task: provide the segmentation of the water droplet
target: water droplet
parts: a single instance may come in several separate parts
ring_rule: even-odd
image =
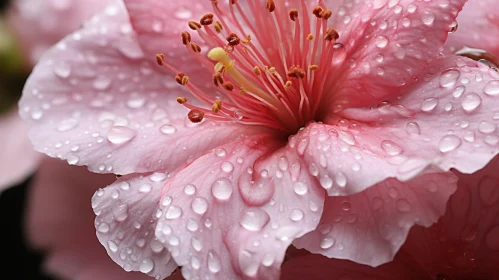
[[[234,167],[232,163],[227,161],[223,161],[225,162],[222,162],[220,169],[225,172],[228,173],[232,172]]]
[[[198,214],[201,215],[202,215],[207,212],[208,206],[208,202],[205,198],[201,197],[198,197],[194,199],[191,205],[193,211]]]
[[[409,212],[411,210],[411,206],[409,202],[405,199],[400,199],[396,201],[396,206],[398,210],[398,211],[403,212]]]
[[[308,192],[308,188],[306,184],[302,182],[296,181],[298,182],[293,183],[293,189],[296,194],[300,195],[304,195]]]
[[[278,164],[279,168],[284,171],[287,170],[289,165],[288,160],[286,156],[281,156],[279,159]]]
[[[382,36],[378,36],[375,43],[378,48],[384,48],[388,45],[389,41],[389,40],[386,36],[380,35]]]
[[[333,184],[333,180],[327,175],[323,175],[320,179],[320,183],[323,188],[326,189],[326,190],[331,188]]]
[[[139,268],[140,272],[144,273],[148,273],[152,271],[154,268],[154,263],[152,259],[150,258],[146,258],[140,263]]]
[[[113,212],[114,219],[119,222],[121,222],[127,219],[128,217],[128,205],[126,204],[122,204],[118,206],[117,206],[115,210]]]
[[[67,160],[68,164],[73,165],[77,164],[79,161],[79,157],[77,156],[69,156]]]
[[[102,224],[99,224],[97,231],[101,233],[105,233],[109,232],[110,228],[109,224],[105,223],[100,223]]]
[[[474,93],[470,92],[472,93],[468,93],[463,97],[461,105],[462,105],[463,110],[464,110],[467,112],[472,112],[479,107],[482,101],[481,97],[478,94]]]
[[[346,175],[342,172],[341,171],[336,174],[335,179],[336,184],[340,187],[345,187],[347,183],[347,179]]]
[[[309,137],[307,136],[302,138],[301,138],[297,146],[297,153],[302,156],[304,155],[304,153],[308,146],[309,142]]]
[[[258,270],[259,266],[258,262],[256,262],[256,258],[248,251],[244,250],[242,250],[239,254],[238,258],[239,264],[244,275],[248,276],[253,278],[253,277],[257,275]]]
[[[70,64],[64,61],[59,63],[54,67],[54,74],[59,77],[62,78],[68,78],[71,74],[72,69]]]
[[[217,148],[215,151],[215,155],[219,157],[225,157],[226,155],[226,150],[222,148]]]
[[[244,212],[241,219],[240,220],[240,225],[246,229],[250,231],[258,231],[262,229],[270,220],[270,217],[268,213],[264,210],[260,208],[249,208],[244,211]]]
[[[221,269],[221,264],[219,258],[216,253],[212,250],[211,249],[208,253],[208,266],[209,270],[213,273],[216,273],[220,271]]]
[[[175,126],[168,124],[166,125],[164,125],[160,127],[160,132],[166,135],[171,135],[175,133],[177,129],[176,128]]]
[[[484,121],[482,121],[479,123],[478,130],[481,132],[485,134],[488,134],[494,132],[496,130],[496,126],[495,124]]]
[[[59,126],[57,128],[58,131],[61,132],[67,131],[71,130],[75,128],[79,125],[79,121],[78,120],[73,118],[69,118],[60,122]]]
[[[406,125],[406,130],[409,134],[416,135],[420,135],[421,131],[420,130],[420,126],[415,122],[408,122]]]
[[[440,76],[440,85],[443,87],[449,87],[454,86],[461,74],[459,70],[455,69],[450,69],[443,71]]]
[[[198,230],[199,229],[199,225],[198,224],[195,220],[191,219],[190,218],[187,222],[187,229],[192,232],[194,232]]]
[[[108,247],[111,251],[115,253],[116,252],[118,251],[118,247],[116,243],[114,241],[110,240],[108,242]]]
[[[487,83],[484,89],[484,93],[489,95],[494,96],[499,95],[499,80],[492,80]]]
[[[381,146],[382,148],[388,155],[393,156],[399,155],[402,153],[403,149],[398,145],[392,141],[390,140],[384,140],[381,142]]]
[[[452,94],[455,98],[459,98],[465,91],[465,87],[461,85],[459,86],[458,86],[453,90]]]
[[[323,249],[328,249],[332,247],[335,243],[335,240],[332,238],[327,237],[323,239],[322,239],[320,243],[320,247]]]
[[[111,143],[116,144],[123,144],[128,142],[134,138],[137,134],[138,133],[134,130],[128,127],[124,126],[112,126],[107,134],[107,138]]]
[[[303,219],[304,215],[303,211],[300,209],[293,209],[290,214],[290,219],[293,221],[299,221]]]
[[[196,193],[196,186],[192,184],[189,184],[184,187],[184,193],[188,195],[192,195]]]
[[[165,215],[165,218],[168,219],[175,219],[179,218],[182,214],[182,210],[180,207],[173,205],[169,207]]]
[[[428,98],[424,100],[421,105],[421,110],[425,112],[430,112],[434,110],[437,106],[439,102],[439,99],[437,98]]]
[[[212,184],[211,189],[212,193],[214,197],[220,200],[226,200],[230,198],[232,194],[233,190],[233,187],[231,181],[227,178],[223,177],[218,179]]]
[[[199,252],[202,250],[203,246],[202,241],[195,237],[192,237],[191,241],[191,245],[193,248],[195,250]]]
[[[435,19],[435,14],[433,12],[429,11],[424,11],[422,16],[421,19],[424,25],[431,26],[433,23]]]
[[[454,150],[460,146],[462,142],[460,138],[458,136],[452,135],[447,135],[443,137],[442,137],[439,142],[438,145],[439,150],[444,153],[449,152]]]
[[[148,184],[144,184],[139,187],[139,192],[146,193],[150,192],[152,189],[152,185]]]
[[[111,80],[108,78],[104,76],[100,76],[96,78],[93,83],[93,87],[97,90],[104,90],[108,88],[111,84]]]

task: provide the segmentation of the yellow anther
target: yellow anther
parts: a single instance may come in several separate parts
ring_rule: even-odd
[[[314,64],[315,65],[311,65],[310,64],[309,69],[313,71],[318,69],[319,66]]]
[[[285,84],[285,88],[290,88],[292,86],[292,82],[291,81],[287,81]]]
[[[268,69],[269,73],[274,74],[276,73],[276,71],[275,67],[271,67]]]

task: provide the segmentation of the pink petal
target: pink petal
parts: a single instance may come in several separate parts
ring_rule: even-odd
[[[412,259],[416,261],[415,266],[420,266],[430,275],[443,274],[454,279],[497,279],[497,262],[499,258],[499,176],[497,172],[499,165],[499,158],[497,157],[483,169],[471,175],[459,174],[458,191],[450,198],[445,215],[441,218],[437,224],[428,229],[416,227],[412,230],[406,243],[402,248],[402,252],[412,255]]]
[[[304,248],[313,253],[319,253],[331,258],[347,259],[358,263],[376,266],[391,261],[404,242],[411,227],[416,224],[428,227],[435,223],[444,212],[447,200],[456,188],[456,178],[452,173],[425,174],[406,182],[400,182],[395,179],[389,179],[355,195],[344,197],[328,197],[325,202],[325,206],[321,222],[316,230],[295,241],[294,245],[299,248]]]
[[[395,1],[381,0],[379,1],[346,1],[333,16],[334,21],[332,26],[337,29],[340,35],[338,42],[343,44],[345,53],[337,57],[333,64],[337,64],[343,70],[337,71],[339,76],[332,79],[338,81],[332,91],[336,93],[330,103],[341,108],[376,104],[383,100],[395,98],[401,88],[414,82],[415,76],[421,71],[428,66],[428,61],[437,56],[458,13],[466,0],[449,1],[442,4],[438,1],[425,1],[407,0]]]
[[[160,279],[170,275],[177,267],[170,254],[154,236],[157,221],[163,213],[158,208],[158,204],[162,187],[164,186],[169,175],[168,173],[155,173],[150,175],[132,175],[121,178],[106,188],[98,190],[92,199],[92,207],[97,216],[95,222],[98,238],[112,259],[127,271],[139,271]]]
[[[496,1],[492,0],[471,0],[466,3],[462,11],[458,16],[457,21],[459,25],[457,31],[454,33],[449,35],[448,39],[444,46],[446,51],[449,53],[453,53],[460,50],[464,47],[476,48],[486,50],[491,53],[499,56],[499,7]]]
[[[34,65],[45,51],[66,35],[76,30],[81,26],[82,22],[88,19],[95,13],[101,10],[108,4],[115,1],[109,0],[75,0],[63,1],[41,0],[17,0],[12,2],[8,14],[9,27],[13,28],[23,50],[28,56],[30,64]]]
[[[26,136],[27,127],[18,116],[17,110],[13,110],[0,118],[0,130],[2,133],[2,137],[0,137],[0,154],[3,158],[0,162],[0,191],[9,186],[11,186],[24,180],[31,173],[32,173],[38,164],[41,155],[34,151],[29,141]]]
[[[92,195],[99,186],[103,186],[113,181],[114,176],[108,175],[98,175],[90,173],[84,168],[72,167],[59,160],[46,159],[40,166],[31,186],[28,205],[26,227],[29,240],[34,246],[47,252],[47,258],[44,265],[46,270],[51,274],[63,279],[90,279],[87,275],[94,275],[94,279],[126,279],[143,280],[151,278],[139,273],[127,273],[110,259],[96,238],[93,223],[94,217],[89,202]]]
[[[399,262],[395,262],[384,265],[374,269],[374,268],[349,261],[336,259],[331,259],[318,255],[313,254],[295,258],[283,264],[281,280],[300,280],[304,279],[311,280],[320,280],[324,279],[333,280],[396,280],[404,279],[411,280],[419,280],[424,279],[422,275],[415,275],[414,271],[409,271]]]
[[[30,137],[36,149],[54,157],[65,159],[71,164],[86,165],[94,172],[125,174],[152,171],[164,168],[171,168],[184,164],[202,154],[207,150],[239,136],[241,127],[232,124],[222,125],[207,121],[195,126],[186,118],[188,110],[175,102],[176,95],[184,95],[182,88],[175,83],[171,75],[163,73],[155,63],[155,57],[146,57],[137,42],[136,34],[131,29],[124,8],[120,5],[107,7],[105,14],[96,17],[81,30],[71,35],[48,52],[36,68],[26,84],[20,104],[21,116],[31,124]],[[190,141],[194,136],[205,141]],[[184,63],[195,65],[191,60]]]
[[[317,226],[322,210],[324,194],[307,173],[303,163],[287,147],[271,154],[275,142],[262,134],[223,146],[195,161],[177,174],[165,186],[162,196],[161,208],[164,213],[156,229],[156,235],[166,246],[182,269],[183,276],[187,279],[196,279],[202,277],[212,277],[218,279],[236,279],[240,277],[247,279],[277,279],[286,249],[293,240],[312,230]]]

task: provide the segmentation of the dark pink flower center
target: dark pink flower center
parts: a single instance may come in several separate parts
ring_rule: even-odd
[[[176,99],[190,110],[189,119],[194,122],[200,122],[205,118],[220,121],[236,121],[243,124],[264,126],[290,133],[294,133],[309,122],[322,119],[321,102],[324,98],[326,81],[332,67],[332,60],[342,45],[336,42],[339,36],[335,29],[328,27],[328,20],[333,13],[322,5],[309,9],[303,0],[300,7],[287,8],[283,1],[268,0],[265,4],[258,1],[248,1],[243,6],[235,0],[230,0],[224,10],[217,1],[212,1],[214,14],[205,14],[198,23],[191,20],[188,24],[211,49],[206,56],[200,54],[202,48],[192,40],[190,33],[182,32],[182,42],[201,64],[212,70],[213,83],[218,89],[218,96],[200,89],[184,74],[165,62],[163,54],[157,56],[159,64],[167,67],[176,73],[176,81],[187,88],[201,103],[193,104],[183,96]]]

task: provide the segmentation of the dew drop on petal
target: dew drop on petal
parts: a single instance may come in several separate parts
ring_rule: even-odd
[[[482,99],[481,98],[478,94],[471,92],[472,93],[467,93],[462,99],[461,105],[462,105],[463,110],[470,113],[477,109],[480,105],[482,103]]]
[[[160,132],[166,135],[171,135],[175,133],[176,131],[176,127],[172,125],[168,124],[166,125],[164,125],[160,127]]]
[[[152,259],[150,258],[146,258],[140,263],[139,268],[140,272],[144,273],[148,273],[152,271],[154,268],[154,263]]]
[[[492,80],[487,83],[484,89],[484,93],[488,95],[494,96],[499,95],[499,80]]]
[[[107,134],[107,138],[111,143],[116,144],[122,144],[126,143],[130,141],[137,135],[136,131],[128,127],[124,126],[112,126]]]
[[[260,208],[249,208],[244,211],[244,212],[240,220],[240,225],[246,229],[250,231],[258,231],[262,229],[270,220],[270,217],[268,213],[264,210]]]
[[[226,200],[230,198],[232,194],[233,190],[233,187],[231,181],[227,178],[223,177],[218,179],[213,183],[211,187],[212,195],[216,198],[220,200]]]
[[[420,126],[415,122],[408,122],[406,125],[406,129],[407,133],[414,135],[420,135],[421,133]]]
[[[320,243],[320,247],[323,249],[328,249],[332,247],[334,245],[335,241],[333,238],[325,237],[327,238],[322,239]]]
[[[390,140],[384,140],[381,142],[381,146],[384,152],[385,151],[388,155],[392,156],[395,156],[401,154],[403,150],[401,147],[392,141]]]
[[[208,202],[205,198],[201,197],[198,197],[194,199],[191,205],[193,211],[198,214],[201,215],[202,215],[207,212],[208,206]]]
[[[217,254],[212,250],[211,249],[208,253],[207,264],[208,264],[208,268],[210,272],[215,273],[219,272],[221,269],[221,263],[219,258]]]
[[[290,219],[293,221],[299,221],[303,219],[304,215],[303,211],[299,209],[293,209],[290,214]]]
[[[293,189],[296,194],[300,195],[304,195],[308,192],[308,188],[306,184],[302,182],[298,181],[294,183],[293,184]]]
[[[454,86],[461,74],[459,70],[455,69],[450,69],[443,71],[440,76],[440,85],[443,87],[449,87]]]
[[[452,151],[459,147],[461,144],[462,143],[461,138],[455,135],[447,135],[443,137],[442,137],[439,142],[438,145],[439,150],[444,153]]]
[[[165,218],[168,219],[175,219],[179,218],[182,214],[182,210],[180,207],[173,205],[169,207],[165,214]]]
[[[439,102],[439,99],[437,98],[428,98],[423,101],[421,105],[421,110],[425,112],[430,112],[434,110],[437,106]]]

